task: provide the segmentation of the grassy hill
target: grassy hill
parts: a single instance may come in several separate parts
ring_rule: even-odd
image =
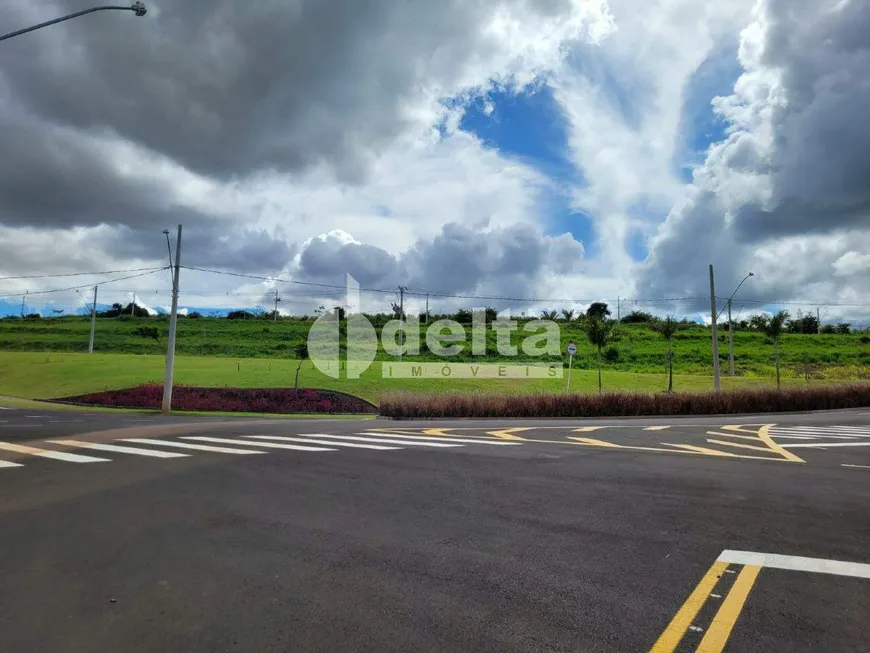
[[[180,318],[178,324],[177,353],[182,356],[279,359],[291,359],[294,345],[305,340],[312,322],[300,319],[262,320],[231,320],[215,318]],[[785,376],[824,378],[841,380],[857,378],[870,371],[870,333],[860,332],[846,335],[786,334],[781,339],[781,359]],[[0,352],[87,352],[89,320],[80,316],[49,319],[0,319]],[[103,353],[162,355],[165,351],[168,317],[139,318],[121,317],[97,319],[95,352]],[[663,374],[666,363],[666,344],[660,335],[644,324],[620,324],[613,342],[605,351],[604,370],[636,373]],[[712,375],[710,329],[693,324],[674,335],[674,372],[680,374]],[[739,331],[734,334],[737,375],[747,377],[769,377],[773,375],[774,349],[759,332]],[[570,340],[579,348],[574,360],[574,369],[595,369],[595,350],[587,341],[579,323],[561,323],[562,353]],[[555,357],[506,359],[498,355],[495,346],[495,332],[487,331],[487,356],[471,356],[469,326],[466,351],[452,360],[484,362],[534,360],[553,362],[566,360],[564,356]],[[723,374],[727,373],[726,333],[720,333],[720,356]],[[443,360],[429,353],[418,356],[406,356],[405,360],[438,361]],[[379,350],[377,360],[394,360],[393,356]],[[514,332],[513,342],[518,343],[521,334]]]

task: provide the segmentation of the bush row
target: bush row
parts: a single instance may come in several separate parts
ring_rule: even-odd
[[[788,389],[780,391],[769,389],[716,392],[660,394],[630,393],[610,393],[598,395],[547,393],[504,395],[447,393],[443,394],[429,394],[402,392],[384,393],[380,400],[380,412],[382,416],[400,419],[457,418],[537,418],[560,417],[564,418],[681,415],[711,415],[842,409],[870,406],[870,383],[834,386]]]
[[[173,390],[173,410],[243,412],[287,414],[294,413],[362,414],[378,412],[373,405],[360,398],[338,392],[321,390],[300,390],[297,398],[292,388],[251,389],[223,388],[207,388],[184,386],[175,386]],[[67,397],[59,401],[111,407],[157,409],[162,406],[163,386],[158,384],[149,384],[126,389],[102,392],[73,397]]]

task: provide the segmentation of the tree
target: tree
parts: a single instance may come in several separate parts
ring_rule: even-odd
[[[765,318],[763,324],[760,324],[760,329],[765,335],[769,339],[773,341],[775,349],[775,362],[776,368],[777,388],[781,389],[780,359],[779,354],[779,339],[789,318],[789,311],[780,311],[771,317]]]
[[[562,309],[561,312],[564,320],[569,322],[574,319],[575,311],[572,309]]]
[[[597,348],[597,356],[598,378],[599,393],[602,393],[601,363],[601,351],[609,343],[613,330],[613,322],[596,317],[589,317],[585,324],[585,331],[589,342]]]
[[[763,331],[763,327],[767,320],[768,320],[768,316],[761,314],[752,315],[749,319],[749,326],[750,330]]]
[[[673,336],[679,328],[679,323],[668,315],[665,319],[657,323],[654,328],[658,331],[667,342],[668,350],[667,356],[669,377],[668,378],[668,393],[672,393],[673,391],[672,340]]]
[[[555,321],[557,319],[558,313],[556,310],[542,310],[541,315],[542,319]]]
[[[345,307],[341,306],[334,306],[334,312],[339,322],[345,321],[346,311]]]
[[[490,307],[485,307],[485,320],[486,324],[490,324],[498,319],[498,310],[494,308]]]
[[[839,323],[836,327],[836,333],[842,335],[848,335],[851,331],[851,323]]]
[[[604,321],[611,313],[606,303],[602,302],[594,302],[587,308],[586,315],[590,318],[597,318]]]
[[[621,323],[650,323],[655,322],[655,317],[650,313],[642,311],[633,311],[621,319]]]
[[[299,380],[299,376],[302,365],[309,356],[308,346],[307,341],[303,341],[296,344],[293,349],[295,355],[298,360],[295,376],[294,390],[296,398],[298,398]]]

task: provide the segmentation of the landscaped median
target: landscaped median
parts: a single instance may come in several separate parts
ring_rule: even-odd
[[[303,389],[297,393],[293,389],[273,388],[260,389],[214,388],[175,386],[173,390],[173,408],[182,411],[268,413],[281,414],[372,414],[377,412],[377,407],[358,397],[334,391]],[[116,408],[159,409],[162,403],[163,387],[158,384],[147,384],[126,389],[100,392],[56,400],[69,403]]]
[[[736,390],[726,392],[664,393],[607,393],[603,394],[547,393],[513,394],[509,395],[478,393],[426,393],[396,392],[384,393],[380,400],[380,415],[397,419],[460,418],[543,418],[620,417],[633,416],[745,414],[844,409],[870,406],[870,383],[807,388]]]

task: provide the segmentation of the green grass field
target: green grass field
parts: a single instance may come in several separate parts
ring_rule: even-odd
[[[294,344],[305,340],[311,322],[299,319],[265,320],[231,320],[212,318],[181,318],[178,323],[177,354],[186,356],[281,359],[291,358]],[[854,376],[856,367],[870,367],[870,333],[861,332],[847,335],[809,335],[785,334],[781,341],[781,360],[786,376],[807,365],[817,375],[830,370],[834,378]],[[0,351],[87,352],[89,321],[81,316],[38,320],[0,319]],[[168,317],[134,318],[126,317],[97,319],[95,350],[101,353],[162,355],[165,351]],[[605,353],[604,367],[608,370],[659,374],[665,369],[666,345],[659,334],[642,324],[619,325],[614,341]],[[710,329],[695,325],[678,332],[673,339],[675,373],[712,375]],[[739,331],[734,334],[737,373],[743,376],[773,376],[774,347],[758,332]],[[560,323],[563,353],[569,340],[579,347],[573,364],[579,369],[595,368],[595,351],[576,322]],[[495,350],[495,332],[487,330],[487,357],[477,357],[465,352],[453,360],[489,362],[504,360]],[[720,358],[727,362],[726,335],[720,332]],[[394,360],[381,349],[376,357],[380,360]],[[423,354],[418,360],[441,360],[430,354]],[[550,362],[564,360],[561,356],[542,359]],[[515,332],[513,342],[518,342],[519,334]]]
[[[0,319],[0,395],[27,398],[56,398],[162,380],[168,318],[125,318],[97,319],[95,355],[86,355],[89,321],[80,317],[35,320]],[[285,319],[277,321],[180,318],[175,382],[188,385],[244,387],[292,387],[296,364],[292,357],[294,345],[305,340],[312,321]],[[784,335],[781,341],[783,382],[790,385],[866,379],[870,370],[870,336],[866,332],[846,335]],[[565,380],[383,379],[377,363],[358,380],[330,379],[305,362],[300,379],[300,386],[344,391],[377,403],[381,392],[391,390],[492,392],[563,391]],[[666,343],[660,335],[643,324],[621,325],[603,360],[604,388],[609,390],[658,391],[666,389]],[[736,332],[735,341],[737,377],[727,377],[727,348],[724,334],[719,345],[725,389],[774,384],[774,348],[757,332]],[[673,339],[675,390],[706,390],[712,387],[710,330],[700,326],[690,326],[677,333]],[[572,376],[572,391],[597,392],[595,352],[577,323],[560,323],[562,352],[570,340],[578,345]],[[487,331],[487,356],[476,357],[467,352],[450,359],[455,362],[527,362],[533,358],[506,359],[496,353],[494,332]],[[406,362],[443,360],[427,352],[420,356],[405,356]],[[534,359],[558,364],[566,361],[565,355]],[[381,349],[376,358],[381,361],[396,360]]]
[[[120,354],[85,354],[14,352],[0,352],[0,396],[36,399],[58,398],[105,390],[118,389],[148,382],[162,383],[164,368],[164,356]],[[336,390],[357,395],[377,405],[381,392],[392,390],[492,392],[564,391],[566,381],[558,379],[510,380],[459,379],[383,379],[378,364],[365,372],[359,380],[333,379],[324,375],[305,361],[300,376],[300,386]],[[297,361],[282,359],[240,359],[179,356],[176,360],[175,382],[180,384],[211,387],[292,387]],[[604,370],[603,375],[604,390],[657,392],[666,389],[666,374],[649,374]],[[712,388],[712,377],[696,375],[674,375],[674,390],[707,390]],[[572,370],[571,390],[578,392],[597,392],[597,372],[589,370]],[[723,377],[723,388],[738,388],[771,386],[774,380],[757,377]],[[806,384],[803,379],[788,378],[784,381],[790,385]]]

